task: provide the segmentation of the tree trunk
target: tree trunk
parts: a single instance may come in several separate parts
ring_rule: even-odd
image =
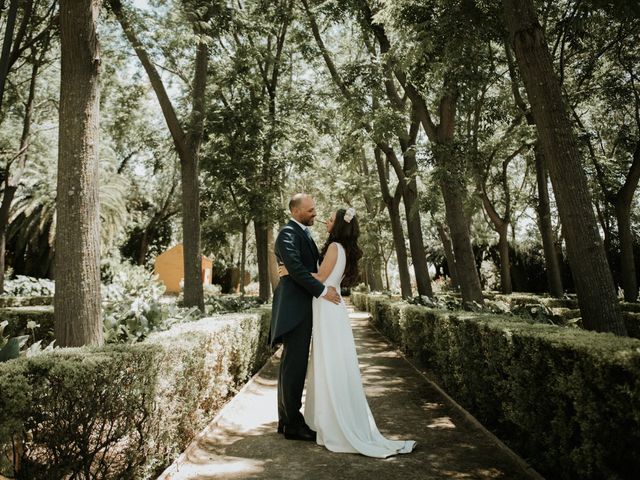
[[[151,228],[151,224],[148,224],[143,230],[138,251],[137,260],[136,264],[141,266],[145,265],[146,257],[148,251],[149,245],[149,233]]]
[[[548,175],[546,166],[539,146],[537,144],[534,151],[535,155],[535,161],[537,184],[538,197],[537,212],[544,253],[547,280],[549,292],[555,297],[562,298],[564,291],[562,281],[562,276],[558,256],[556,252],[554,235],[551,218],[551,213],[548,186]]]
[[[399,206],[401,195],[396,194],[393,198],[391,202],[387,205],[390,219],[393,241],[395,249],[400,281],[401,292],[402,298],[410,298],[412,294],[411,280],[409,270],[407,253],[405,243],[405,239],[400,214],[400,206]]]
[[[366,281],[371,291],[382,291],[383,289],[382,268],[379,254],[375,254],[368,258],[365,264],[366,274]],[[380,248],[376,248],[377,251]]]
[[[471,302],[484,303],[479,275],[475,263],[469,230],[469,220],[465,211],[466,183],[462,161],[456,155],[452,146],[454,142],[456,105],[458,96],[456,83],[451,80],[445,80],[442,97],[439,105],[440,123],[436,126],[432,120],[425,100],[412,84],[408,82],[404,73],[396,70],[396,75],[411,100],[417,115],[432,145],[438,168],[442,171],[440,184],[445,206],[446,220],[450,233],[454,252],[456,269],[463,302]]]
[[[481,191],[480,196],[482,200],[484,208],[490,220],[493,229],[499,235],[498,247],[500,262],[500,274],[501,292],[505,294],[512,294],[512,283],[510,267],[509,241],[508,234],[509,221],[511,213],[509,188],[507,184],[507,167],[505,162],[503,165],[503,186],[505,194],[505,212],[504,217],[500,216],[497,211],[486,192],[484,185],[480,185]]]
[[[509,224],[506,222],[498,228],[499,240],[498,245],[500,260],[501,292],[505,294],[509,294],[513,292],[510,268],[509,241],[508,234],[508,228]]]
[[[381,260],[382,254],[378,235],[369,229],[374,228],[373,224],[364,225],[366,235],[370,243],[370,248],[368,253],[361,259],[361,263],[364,267],[365,272],[364,279],[371,291],[382,291],[383,287],[382,272],[381,274],[382,265]],[[366,189],[362,193],[364,200],[367,215],[372,219],[378,215],[379,211],[379,203]],[[373,181],[364,149],[360,149],[360,156],[361,173],[364,177]]]
[[[444,226],[441,222],[436,222],[437,231],[443,246],[445,256],[449,273],[451,280],[451,284],[453,288],[459,288],[458,276],[457,275],[455,260],[451,243],[449,236]]]
[[[179,158],[181,167],[184,261],[184,305],[197,307],[204,310],[200,240],[199,168],[198,155],[203,132],[208,59],[208,49],[205,40],[197,44],[192,99],[192,110],[188,134],[183,130],[157,69],[143,46],[122,7],[121,0],[110,0],[111,7],[144,68],[157,97]]]
[[[5,184],[2,198],[2,202],[0,206],[0,294],[4,293],[5,275],[6,264],[5,260],[7,231],[10,209],[17,187]],[[8,170],[4,175],[8,175]]]
[[[200,249],[200,222],[199,199],[198,160],[194,158],[190,161],[181,162],[182,194],[183,240],[184,282],[184,306],[191,307],[197,307],[204,312],[204,302],[202,268],[202,259]]]
[[[638,298],[638,287],[633,249],[633,236],[631,228],[631,211],[634,193],[640,180],[640,141],[637,141],[633,157],[633,161],[624,183],[616,195],[614,203],[618,228],[620,244],[621,279],[624,292],[624,299],[628,302],[636,302]]]
[[[2,50],[0,56],[0,112],[2,111],[3,99],[7,75],[9,70],[11,49],[13,41],[13,35],[16,21],[18,6],[20,2],[19,0],[11,0],[5,26],[5,33],[2,46]]]
[[[415,274],[418,293],[432,298],[433,294],[426,256],[422,231],[417,185],[418,167],[416,159],[415,140],[420,127],[420,121],[414,117],[410,131],[410,142],[403,149],[404,166],[403,171],[404,179],[403,198],[411,256]]]
[[[390,291],[390,284],[388,270],[388,258],[386,262],[385,260],[385,265],[384,272],[386,288],[387,291]]]
[[[476,267],[469,231],[469,221],[464,206],[464,195],[461,191],[461,187],[457,183],[455,177],[447,175],[441,182],[441,188],[444,200],[447,223],[450,230],[454,253],[456,269],[460,286],[463,302],[472,302],[483,303],[482,289]]]
[[[392,233],[393,243],[395,248],[400,280],[401,294],[403,298],[408,298],[412,296],[412,292],[405,241],[400,215],[399,205],[401,197],[401,193],[400,186],[396,187],[396,192],[394,196],[390,195],[387,177],[387,172],[380,148],[376,147],[374,151],[378,176],[383,198],[389,214]],[[389,288],[389,282],[387,276],[387,288]]]
[[[184,256],[184,305],[188,307],[197,307],[204,312],[204,294],[203,290],[200,217],[199,152],[203,134],[206,107],[205,102],[208,62],[208,48],[206,42],[202,41],[197,45],[193,85],[191,118],[189,128],[188,155],[181,157],[182,204]]]
[[[99,0],[60,0],[61,81],[59,121],[59,148],[56,213],[57,217],[55,248],[55,277],[56,285],[54,299],[55,325],[55,337],[58,345],[64,347],[91,345],[101,345],[103,341],[103,329],[101,315],[100,276],[100,220],[98,187],[99,173],[99,68],[100,60],[96,26],[100,4]]]
[[[631,227],[631,209],[629,205],[624,202],[616,202],[616,216],[619,233],[620,247],[621,277],[622,287],[624,291],[624,299],[628,302],[636,302],[638,298],[638,287],[635,266],[635,262],[633,250],[633,237]]]
[[[243,221],[241,233],[241,250],[240,273],[240,292],[243,297],[245,293],[245,284],[244,284],[246,265],[247,236],[248,224]]]
[[[528,95],[537,127],[541,149],[548,166],[561,220],[565,229],[568,256],[573,275],[584,325],[588,330],[609,331],[619,335],[626,335],[626,328],[623,322],[611,274],[593,210],[585,173],[581,165],[578,148],[564,104],[559,83],[554,72],[551,56],[533,4],[531,0],[503,0],[506,21],[518,64]]]
[[[256,246],[258,269],[259,291],[259,298],[265,302],[269,300],[271,296],[271,288],[269,270],[269,262],[268,227],[262,222],[254,220],[254,225]]]

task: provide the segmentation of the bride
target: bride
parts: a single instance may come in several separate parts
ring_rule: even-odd
[[[306,423],[317,432],[316,442],[334,452],[358,453],[372,457],[383,458],[402,453],[410,453],[417,443],[411,440],[397,441],[387,439],[379,432],[365,396],[360,373],[355,343],[345,303],[336,304],[318,298],[313,298],[313,326],[311,356],[307,377],[307,391],[304,415]],[[336,210],[328,220],[326,226],[329,236],[321,251],[320,257],[322,262],[317,273],[312,275],[327,286],[334,286],[339,292],[341,286],[352,286],[358,278],[358,261],[363,254],[357,244],[359,229],[354,208]],[[282,266],[281,274],[286,275],[288,271]]]

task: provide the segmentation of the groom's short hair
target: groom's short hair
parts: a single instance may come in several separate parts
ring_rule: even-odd
[[[295,193],[291,198],[289,202],[289,211],[293,211],[294,208],[299,207],[301,203],[304,198],[309,197],[309,195],[305,193]]]

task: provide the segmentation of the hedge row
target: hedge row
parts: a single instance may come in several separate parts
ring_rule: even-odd
[[[182,452],[189,442],[211,419],[215,413],[266,360],[271,353],[267,346],[270,312],[265,308],[248,313],[212,317],[174,326],[171,330],[153,334],[145,342],[129,345],[111,345],[100,348],[62,349],[30,358],[22,358],[0,364],[0,475],[24,479],[78,478],[112,479],[153,479]]]
[[[34,306],[38,306],[53,305],[53,296],[14,296],[0,295],[0,307],[17,307]]]
[[[640,340],[575,329],[528,323],[512,316],[457,311],[445,311],[410,305],[387,297],[353,293],[351,299],[356,306],[371,313],[373,322],[383,333],[426,366],[443,388],[461,404],[548,478],[577,479],[632,479],[640,470]]]

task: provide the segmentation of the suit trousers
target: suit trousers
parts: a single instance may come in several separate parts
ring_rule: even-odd
[[[278,409],[279,425],[296,428],[305,424],[304,417],[300,411],[302,404],[302,397],[307,370],[312,330],[312,318],[303,320],[293,329],[282,336],[283,345],[278,382]]]

